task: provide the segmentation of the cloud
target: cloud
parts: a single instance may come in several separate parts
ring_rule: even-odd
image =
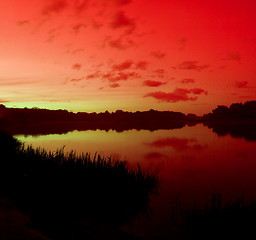
[[[235,84],[236,87],[239,88],[248,88],[249,87],[248,84],[249,84],[248,81],[236,81]]]
[[[16,80],[16,78],[0,78],[0,86],[9,86],[24,85],[37,83],[37,81],[34,81],[24,80],[28,78],[17,78],[21,80]]]
[[[122,63],[113,65],[112,68],[113,70],[120,71],[126,70],[130,68],[131,68],[131,67],[133,63],[133,61],[129,60],[127,60],[123,62]]]
[[[199,65],[197,61],[185,61],[178,65],[178,68],[184,70],[194,70],[199,71],[209,68],[209,65],[203,64],[205,65]]]
[[[145,70],[147,69],[148,63],[147,61],[140,61],[136,63],[136,69]]]
[[[138,73],[134,72],[120,72],[116,75],[113,75],[109,77],[108,78],[109,81],[114,82],[124,80],[128,80],[130,78],[138,78],[141,76]]]
[[[73,69],[78,71],[79,70],[81,69],[82,65],[77,63],[75,64],[73,64],[72,67]]]
[[[190,89],[177,88],[172,92],[168,93],[160,91],[156,92],[152,92],[145,95],[143,96],[146,97],[152,97],[162,102],[170,102],[187,101],[193,101],[197,100],[198,97],[193,96],[189,96],[189,94],[199,95],[203,93],[207,96],[208,92],[202,89],[198,88]]]
[[[122,37],[112,40],[109,41],[108,44],[110,47],[115,48],[120,50],[124,50],[135,45],[134,41],[131,40],[123,37]]]
[[[8,101],[0,99],[0,103],[6,103],[11,101]]]
[[[109,85],[111,88],[115,88],[120,87],[120,84],[116,83],[113,83]]]
[[[90,74],[86,76],[86,79],[93,79],[101,76],[102,75],[98,72],[97,72]]]
[[[160,75],[162,75],[166,72],[165,71],[164,69],[158,69],[154,70],[154,72]]]
[[[134,19],[128,18],[123,11],[120,11],[116,13],[113,20],[110,24],[113,29],[127,28],[127,34],[131,33],[135,28],[136,27]]]
[[[206,91],[202,89],[198,88],[193,88],[195,89],[190,89],[190,93],[197,95],[199,95],[203,93],[206,95],[208,94],[208,91]]]
[[[111,71],[113,72],[105,73],[97,76],[101,76],[103,80],[104,79],[105,79],[111,82],[116,82],[118,81],[127,80],[131,78],[139,78],[141,77],[140,74],[139,74],[135,72],[118,72],[118,73]]]
[[[150,53],[150,55],[158,59],[162,59],[165,58],[166,54],[160,51],[154,51]]]
[[[166,82],[156,81],[149,80],[145,80],[144,82],[143,80],[143,85],[151,87],[156,87],[161,86],[166,84]]]
[[[195,83],[195,80],[193,79],[183,79],[182,78],[181,83],[186,84],[191,83]]]

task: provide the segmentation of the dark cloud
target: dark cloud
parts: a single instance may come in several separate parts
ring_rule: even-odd
[[[131,78],[140,78],[140,75],[138,73],[134,72],[117,72],[119,73],[113,72],[108,72],[110,73],[105,73],[100,76],[104,79],[106,79],[111,82],[115,82],[125,80],[127,80]]]
[[[73,69],[77,70],[77,71],[81,69],[82,65],[77,63],[75,64],[73,64],[72,67]]]
[[[205,64],[203,65],[199,65],[197,61],[185,61],[178,65],[178,68],[184,70],[194,70],[199,71],[204,70],[210,67],[210,66]]]
[[[248,84],[249,84],[248,81],[236,81],[235,84],[236,87],[239,88],[248,88],[249,87]]]
[[[186,84],[191,83],[195,83],[195,80],[193,79],[183,79],[182,78],[181,83]]]
[[[170,102],[187,101],[193,101],[197,100],[198,97],[193,96],[189,96],[189,94],[199,95],[204,93],[206,96],[208,93],[208,92],[202,89],[198,88],[190,89],[177,88],[172,92],[168,93],[160,91],[156,92],[152,92],[145,95],[143,96],[146,97],[152,97],[160,101],[165,102]]]
[[[140,61],[136,63],[136,69],[145,70],[147,69],[148,63],[147,61]]]
[[[165,58],[166,54],[160,51],[154,51],[149,54],[158,59],[161,59]]]
[[[208,93],[209,92],[202,89],[198,88],[196,88],[188,90],[190,91],[190,93],[197,95],[203,94],[203,92],[206,96]]]
[[[143,80],[143,85],[151,87],[158,87],[166,84],[166,82],[157,81],[149,80],[145,80],[144,82]]]
[[[97,72],[90,74],[86,76],[86,79],[93,79],[101,76],[102,75],[98,72]]]
[[[113,83],[109,85],[111,88],[115,88],[120,87],[120,84],[116,83]]]
[[[113,70],[117,71],[121,71],[126,70],[130,68],[131,68],[131,67],[133,63],[133,61],[129,60],[127,60],[123,62],[122,63],[113,65],[112,68]]]
[[[112,28],[115,29],[126,28],[127,30],[126,34],[127,33],[128,34],[134,31],[135,27],[136,27],[135,22],[135,20],[128,17],[127,17],[123,11],[120,11],[116,13],[112,22],[110,23]]]
[[[134,72],[119,72],[118,74],[114,75],[113,75],[110,77],[108,77],[108,80],[112,82],[120,81],[125,80],[127,80],[131,78],[138,78],[141,76],[138,73]]]

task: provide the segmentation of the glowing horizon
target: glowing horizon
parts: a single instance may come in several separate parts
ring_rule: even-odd
[[[1,16],[4,21],[0,22],[1,37],[0,42],[0,102],[8,107],[35,107],[51,109],[65,109],[75,112],[103,112],[107,110],[111,112],[120,109],[133,112],[152,109],[176,111],[201,115],[209,112],[218,105],[229,105],[235,102],[255,101],[256,85],[255,79],[256,73],[256,33],[254,29],[256,25],[255,13],[256,3],[252,0],[239,1],[217,0],[211,3],[201,0],[170,1],[166,0],[59,0],[10,0],[0,2]]]

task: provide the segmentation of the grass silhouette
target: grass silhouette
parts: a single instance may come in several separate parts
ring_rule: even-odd
[[[213,194],[211,201],[206,203],[204,207],[194,207],[190,209],[182,206],[180,199],[176,199],[177,202],[173,202],[172,215],[172,223],[180,228],[180,230],[187,238],[185,239],[253,239],[256,235],[255,231],[256,221],[256,200],[245,200],[243,195],[236,199],[223,202],[223,194]]]
[[[88,153],[77,155],[75,151],[65,152],[63,148],[53,151],[47,151],[41,148],[33,148],[33,146],[26,146],[12,137],[4,133],[0,133],[0,150],[2,158],[0,162],[1,172],[1,195],[10,196],[14,201],[17,207],[28,216],[35,227],[43,231],[54,235],[65,232],[72,231],[79,226],[91,222],[116,226],[120,226],[133,217],[146,212],[150,195],[155,192],[158,182],[157,174],[147,171],[142,170],[139,164],[136,168],[128,168],[126,161],[118,161],[108,157],[106,158],[96,154],[92,156]]]

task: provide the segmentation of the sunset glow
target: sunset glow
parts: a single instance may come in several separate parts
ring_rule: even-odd
[[[254,0],[235,1],[223,0],[208,1],[200,0],[149,0],[10,0],[0,2],[0,12],[2,20],[0,24],[0,103],[10,107],[35,107],[53,109],[65,109],[76,112],[81,111],[94,112],[122,110],[131,111],[155,109],[201,114],[209,112],[218,105],[229,105],[234,102],[243,102],[256,99],[256,43],[255,20],[256,4]]]

